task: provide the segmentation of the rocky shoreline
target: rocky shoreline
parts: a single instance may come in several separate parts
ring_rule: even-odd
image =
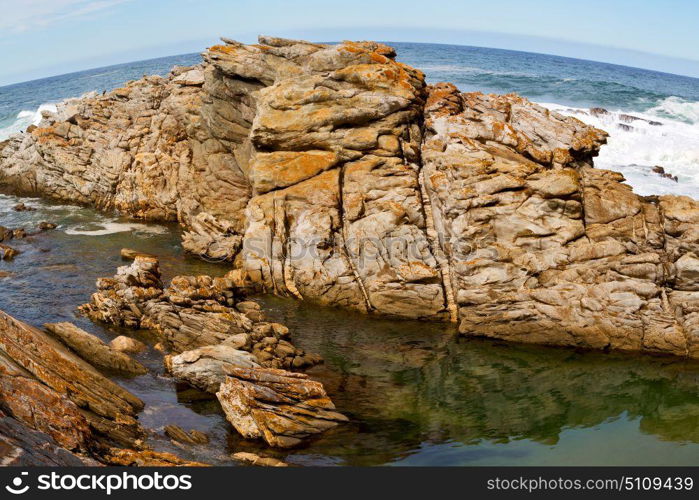
[[[396,61],[394,49],[374,42],[347,42],[331,46],[262,36],[258,45],[245,45],[229,40],[208,49],[200,66],[174,69],[168,77],[146,77],[108,93],[64,101],[37,126],[0,143],[0,185],[13,191],[79,203],[152,221],[178,221],[184,228],[183,247],[204,258],[230,262],[231,270],[225,277],[177,276],[165,287],[156,257],[129,250],[121,254],[134,262],[119,268],[115,277],[98,279],[96,293],[80,309],[89,319],[128,329],[147,329],[157,334],[169,375],[216,397],[233,428],[242,435],[278,447],[291,447],[348,419],[336,411],[321,384],[298,372],[322,360],[294,346],[284,325],[268,322],[249,294],[266,292],[377,315],[457,323],[461,334],[528,343],[641,352],[699,358],[699,203],[679,196],[642,197],[635,195],[619,173],[594,168],[593,159],[606,142],[607,133],[547,110],[520,97],[463,93],[451,84],[426,85],[422,72]],[[128,355],[128,348],[109,345],[70,323],[46,324],[48,334],[0,312],[1,426],[27,430],[3,437],[11,450],[6,463],[193,464],[149,449],[136,416],[144,403],[94,368],[136,375],[148,370]],[[181,439],[201,439],[181,429],[169,430]],[[23,236],[1,227],[0,241]],[[2,258],[13,258],[14,248],[0,243]],[[50,444],[40,452],[34,448],[37,438]]]

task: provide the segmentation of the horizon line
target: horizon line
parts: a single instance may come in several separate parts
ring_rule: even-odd
[[[479,48],[525,54],[534,54],[573,60],[590,62],[668,75],[695,80],[699,80],[699,76],[694,76],[666,71],[598,60],[536,51],[512,49],[473,44],[465,44],[442,42],[419,42],[403,40],[381,40],[377,39],[376,42],[389,44],[396,43],[409,43],[419,45],[436,45]],[[146,57],[142,59],[131,59],[111,64],[92,66],[63,73],[58,73],[40,77],[0,84],[0,88],[23,84],[100,69],[110,68],[127,64],[144,62],[171,57],[184,56],[200,54],[210,46],[206,45],[201,51],[170,53],[153,57]],[[610,47],[612,49],[632,52],[681,61],[698,62],[690,59],[677,58],[630,49]],[[322,44],[338,44],[344,40],[328,41],[316,41],[288,38],[289,39]],[[583,45],[605,48],[605,46],[575,42],[544,37],[530,37],[551,40],[556,40]],[[131,53],[129,51],[107,54],[106,57]],[[164,46],[156,46],[144,47],[144,50],[153,49]],[[197,42],[201,40],[187,40],[179,43]],[[498,34],[495,32],[482,32],[492,34]],[[395,59],[400,60],[400,53]],[[514,37],[523,35],[510,35]]]

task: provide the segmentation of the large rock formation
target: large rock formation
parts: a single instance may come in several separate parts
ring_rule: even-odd
[[[699,259],[697,255],[699,204],[681,197],[642,198],[634,194],[617,173],[593,169],[593,160],[607,135],[573,118],[560,116],[514,95],[462,94],[450,84],[426,87],[422,73],[396,61],[392,48],[372,42],[348,42],[331,46],[261,36],[259,44],[247,46],[228,40],[207,50],[201,66],[175,69],[167,78],[149,77],[111,92],[65,103],[56,115],[0,146],[0,183],[37,194],[121,210],[136,217],[179,220],[186,229],[183,245],[195,254],[234,261],[238,286],[244,282],[271,292],[372,313],[459,322],[463,334],[492,336],[524,342],[659,352],[699,358]],[[182,326],[163,332],[176,344]],[[201,324],[178,310],[180,324]],[[127,321],[143,312],[123,311]]]

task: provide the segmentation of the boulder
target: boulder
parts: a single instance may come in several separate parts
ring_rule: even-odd
[[[307,375],[274,369],[254,368],[239,368],[226,366],[227,377],[216,394],[228,420],[243,437],[254,439],[263,439],[269,446],[287,448],[300,444],[302,440],[330,429],[348,420],[345,416],[335,411],[335,407],[327,395],[321,383],[309,379]]]
[[[139,353],[143,352],[147,350],[147,346],[143,343],[137,340],[127,336],[121,335],[112,340],[109,345],[113,350],[124,353]]]

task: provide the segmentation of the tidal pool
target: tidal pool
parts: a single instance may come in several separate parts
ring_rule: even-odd
[[[155,449],[174,452],[185,458],[235,466],[228,456],[235,451],[256,451],[302,465],[694,465],[699,464],[699,364],[679,359],[515,345],[485,340],[459,338],[451,325],[380,319],[281,298],[257,296],[269,319],[287,324],[295,344],[324,356],[326,362],[308,372],[323,383],[339,409],[352,420],[292,451],[269,451],[259,443],[242,440],[231,430],[216,402],[175,383],[164,371],[161,354],[152,349],[136,357],[150,368],[150,374],[133,378],[114,378],[145,401],[146,407],[138,419],[153,432],[148,440]],[[179,274],[223,275],[229,267],[185,256],[179,243],[179,229],[174,225],[149,225],[97,213],[92,210],[0,194],[0,226],[33,228],[42,220],[59,223],[58,229],[9,243],[23,252],[10,262],[0,261],[0,270],[10,274],[0,280],[0,309],[37,327],[46,322],[70,321],[108,341],[124,331],[93,323],[75,313],[76,306],[88,301],[98,277],[111,276],[120,264],[119,250],[124,246],[159,255],[165,281]],[[207,432],[212,440],[208,446],[177,448],[163,434],[163,426],[173,423]],[[37,210],[16,213],[10,208],[21,200]],[[155,341],[148,332],[128,332],[152,345]]]

